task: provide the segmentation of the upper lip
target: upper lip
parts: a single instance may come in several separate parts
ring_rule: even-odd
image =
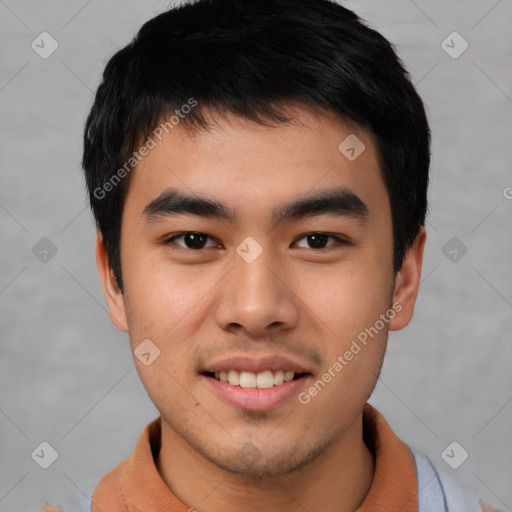
[[[277,355],[267,355],[269,356],[257,357],[240,356],[224,358],[210,363],[204,368],[203,372],[216,372],[234,370],[258,373],[267,370],[275,370],[292,371],[296,373],[311,373],[305,365],[286,357]]]

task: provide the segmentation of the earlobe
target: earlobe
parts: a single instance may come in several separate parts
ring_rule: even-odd
[[[401,308],[389,324],[389,330],[399,330],[405,327],[411,320],[414,312],[414,308],[419,288],[424,249],[426,238],[426,230],[422,226],[412,245],[406,253],[400,269],[395,278],[395,287],[392,302],[400,304]]]
[[[112,323],[121,331],[128,332],[128,325],[125,306],[124,297],[118,285],[111,268],[109,262],[107,250],[103,238],[102,234],[99,230],[96,237],[96,261],[109,312],[109,316]]]

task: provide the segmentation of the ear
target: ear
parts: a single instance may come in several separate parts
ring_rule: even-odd
[[[110,320],[120,331],[128,332],[128,325],[125,307],[124,297],[118,285],[113,272],[110,266],[106,247],[101,233],[99,230],[96,237],[96,261],[108,307]]]
[[[414,308],[419,288],[424,249],[426,238],[426,230],[422,226],[412,245],[408,250],[405,255],[401,268],[395,277],[395,284],[393,296],[393,304],[398,303],[402,308],[396,307],[397,313],[394,318],[389,321],[389,330],[399,330],[405,327],[411,320],[414,312]]]

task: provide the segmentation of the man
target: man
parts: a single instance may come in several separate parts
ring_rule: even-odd
[[[97,224],[97,262],[112,322],[128,335],[142,385],[161,414],[142,431],[133,454],[100,480],[93,494],[92,511],[334,511],[484,511],[486,506],[461,491],[423,455],[399,441],[379,412],[367,404],[381,370],[389,330],[399,330],[411,321],[419,285],[424,245],[431,135],[422,102],[389,42],[348,10],[328,0],[201,0],[167,11],[146,23],[131,43],[113,56],[107,65],[85,128],[83,164],[91,205]]]

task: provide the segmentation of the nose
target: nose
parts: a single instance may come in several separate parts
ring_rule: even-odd
[[[299,301],[293,290],[293,283],[287,282],[285,269],[281,268],[274,254],[269,250],[264,250],[255,261],[249,263],[240,257],[236,256],[233,270],[228,274],[218,302],[215,314],[217,325],[222,329],[256,338],[262,338],[279,331],[291,329],[296,326],[299,318]]]

